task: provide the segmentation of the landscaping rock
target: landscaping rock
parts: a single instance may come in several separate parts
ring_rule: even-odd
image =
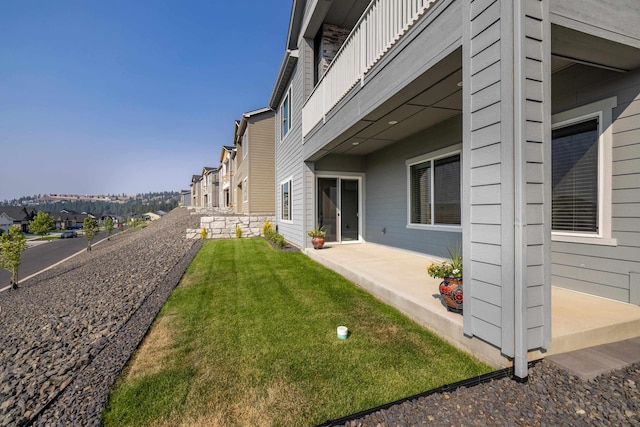
[[[199,217],[181,207],[144,228],[119,234],[70,260],[22,284],[18,290],[0,293],[0,379],[0,425],[99,425],[102,410],[114,381],[146,333],[162,305],[200,246],[200,241],[184,239],[185,230],[199,226]]]

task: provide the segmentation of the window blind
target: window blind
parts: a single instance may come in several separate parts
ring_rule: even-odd
[[[454,156],[438,159],[434,161],[434,217],[436,224],[453,224],[457,225],[461,224],[461,195],[460,191],[461,185],[460,154]]]
[[[598,233],[598,119],[589,120],[553,130],[552,137],[552,229],[558,231],[566,231],[586,233]]]
[[[431,224],[431,203],[430,199],[431,189],[431,161],[410,166],[410,173],[411,215],[411,223],[416,224]]]

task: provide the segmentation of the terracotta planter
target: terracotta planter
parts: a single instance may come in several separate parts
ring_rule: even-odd
[[[324,245],[324,237],[313,237],[311,240],[314,249],[321,249]]]
[[[458,313],[462,313],[463,309],[463,280],[454,278],[444,278],[444,279],[439,286],[439,290],[442,297],[447,306],[447,310]]]

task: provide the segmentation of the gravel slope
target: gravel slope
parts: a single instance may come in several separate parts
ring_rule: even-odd
[[[143,337],[169,293],[177,283],[199,246],[199,240],[185,240],[185,229],[199,226],[199,218],[180,207],[142,230],[120,234],[84,253],[22,284],[18,291],[0,292],[0,425],[99,425],[101,411],[114,380]]]

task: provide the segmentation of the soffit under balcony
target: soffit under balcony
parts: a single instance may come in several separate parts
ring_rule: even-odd
[[[324,22],[339,26],[339,27],[344,28],[352,29],[357,23],[370,3],[372,1],[368,0],[342,1],[334,1],[329,9],[325,18]]]
[[[311,38],[315,37],[321,25],[324,23],[332,24],[342,28],[353,29],[360,19],[372,0],[356,0],[352,1],[336,0],[318,0],[315,5],[314,9],[304,25],[304,37]]]
[[[623,72],[633,70],[640,67],[640,50],[636,48],[608,40],[558,25],[552,25],[552,33],[551,48],[554,58],[577,63]]]
[[[461,53],[458,49],[438,64],[409,84],[381,106],[365,116],[347,132],[326,147],[325,153],[330,152],[337,154],[367,155],[462,113],[462,89],[460,84],[462,80]]]

